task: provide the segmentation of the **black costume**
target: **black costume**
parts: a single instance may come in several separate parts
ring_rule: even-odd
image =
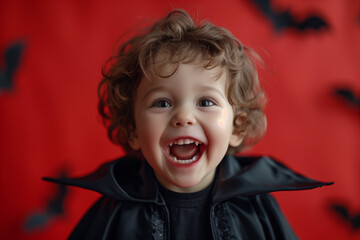
[[[283,165],[267,157],[236,157],[226,155],[218,167],[216,180],[213,184],[209,209],[210,235],[215,239],[249,239],[253,240],[262,239],[297,239],[282,213],[276,201],[269,193],[275,191],[298,190],[309,189],[331,184],[312,180],[295,173]],[[125,157],[115,161],[104,164],[95,172],[85,177],[69,179],[60,179],[44,178],[58,183],[76,186],[99,192],[103,195],[86,214],[75,229],[69,239],[124,239],[128,240],[135,239],[170,239],[170,227],[169,210],[160,191],[152,169],[146,162],[135,158]],[[188,229],[188,231],[197,231],[197,229]]]

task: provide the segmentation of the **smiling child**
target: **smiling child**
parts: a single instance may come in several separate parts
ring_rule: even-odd
[[[234,133],[233,126],[234,112],[226,97],[226,89],[227,75],[224,71],[217,79],[220,66],[209,70],[203,67],[202,62],[201,63],[180,64],[172,76],[165,78],[156,78],[152,80],[142,80],[136,91],[134,105],[135,131],[130,143],[133,149],[140,150],[146,160],[154,170],[157,179],[165,188],[177,192],[195,192],[204,189],[214,180],[216,168],[226,153],[229,146],[238,146],[241,142],[241,137]]]
[[[110,139],[124,148],[129,155],[103,165],[95,172],[85,177],[69,179],[47,179],[55,182],[81,187],[99,192],[103,195],[84,217],[71,235],[70,239],[259,239],[297,239],[275,201],[269,193],[275,191],[309,189],[329,184],[308,179],[292,171],[269,157],[237,157],[233,155],[259,140],[266,130],[266,119],[263,111],[264,95],[259,83],[254,63],[250,55],[251,51],[245,47],[227,30],[206,22],[196,25],[185,11],[172,11],[166,18],[160,20],[145,32],[132,38],[122,46],[116,56],[112,57],[99,87],[99,110],[107,127]]]

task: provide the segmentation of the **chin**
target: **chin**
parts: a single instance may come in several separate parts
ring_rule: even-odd
[[[189,192],[198,191],[202,189],[199,189],[198,190],[200,181],[194,180],[195,181],[191,181],[187,180],[188,181],[179,181],[175,184],[173,184],[183,192]]]

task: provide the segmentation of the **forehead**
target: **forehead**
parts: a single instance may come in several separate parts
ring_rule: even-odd
[[[148,97],[163,93],[169,94],[175,97],[194,96],[200,93],[210,93],[211,91],[220,93],[224,98],[227,94],[227,73],[219,66],[208,69],[204,68],[203,64],[197,64],[193,63],[187,64],[182,63],[175,66],[173,64],[163,65],[157,70],[163,75],[167,75],[166,77],[154,76],[151,78],[143,78],[140,83],[137,90],[136,97],[138,100],[147,98]]]
[[[224,55],[222,54],[212,55],[207,51],[203,49],[199,46],[189,46],[185,44],[179,44],[176,49],[172,44],[165,44],[158,49],[147,56],[147,60],[144,64],[143,70],[145,75],[149,78],[156,77],[161,77],[165,78],[173,75],[177,70],[180,64],[192,64],[202,66],[207,69],[217,68],[217,66],[221,66],[224,59]]]
[[[221,66],[221,62],[218,58],[214,58],[207,56],[195,50],[190,52],[184,50],[180,50],[176,54],[172,54],[165,49],[155,56],[149,63],[144,73],[144,77],[150,80],[162,78],[165,79],[173,76],[179,74],[180,66],[184,72],[190,72],[194,74],[206,74],[210,75],[212,79],[217,79],[221,77],[225,71],[223,70],[227,67]]]
[[[159,64],[152,66],[151,70],[143,77],[142,82],[147,81],[150,85],[165,84],[174,81],[180,81],[183,83],[191,84],[198,83],[209,84],[220,81],[220,83],[227,82],[228,75],[224,68],[219,66],[208,66],[208,63],[203,61],[195,61],[197,62],[185,63],[175,63]]]

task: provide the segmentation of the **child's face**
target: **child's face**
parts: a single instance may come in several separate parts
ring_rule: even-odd
[[[227,99],[225,85],[227,78],[225,72],[217,79],[219,67],[208,70],[197,64],[181,64],[175,74],[168,78],[159,78],[151,80],[143,79],[137,89],[134,109],[136,128],[130,144],[134,149],[140,149],[148,163],[152,166],[159,182],[168,189],[179,192],[193,192],[201,190],[210,184],[214,178],[216,168],[221,161],[227,150],[229,145],[235,146],[241,143],[241,138],[233,134],[233,122],[234,114],[232,108]]]

